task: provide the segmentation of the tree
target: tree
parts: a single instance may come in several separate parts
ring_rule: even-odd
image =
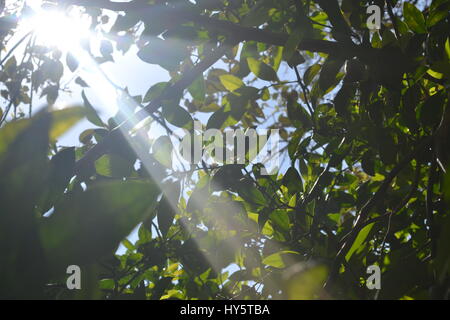
[[[105,0],[55,0],[45,4],[47,10],[63,11],[75,6],[92,19],[91,30],[101,30],[100,50],[96,54],[85,40],[79,49],[67,52],[37,44],[34,32],[29,32],[14,45],[9,44],[30,10],[27,6],[1,7],[0,27],[3,44],[0,78],[4,103],[1,114],[0,145],[0,253],[0,296],[6,298],[204,299],[448,299],[450,284],[450,227],[448,174],[450,116],[449,81],[450,75],[449,0],[418,1],[290,0],[188,0],[112,2]],[[113,61],[114,54],[138,46],[137,58],[168,70],[171,80],[155,84],[137,97],[119,87],[121,111],[105,123],[83,91],[81,106],[59,110],[52,108],[63,90],[61,77],[78,69],[83,54],[100,64]],[[265,163],[228,163],[219,165],[203,160],[181,170],[170,156],[176,147],[174,131],[181,128],[194,136],[207,129],[251,129],[256,127],[280,130],[280,157],[286,159],[276,173],[261,175]],[[81,146],[63,147],[56,140],[82,118],[87,118],[93,127],[80,133]],[[69,265],[81,266],[81,290],[66,289],[66,270]],[[379,30],[369,30],[366,26],[369,5],[378,5],[384,13]],[[381,290],[370,290],[364,285],[375,265],[381,270]],[[45,97],[49,107],[39,111],[32,111],[33,95]],[[154,124],[166,131],[156,139],[147,139],[147,132]],[[126,238],[137,225],[138,240],[134,243]],[[74,83],[84,89],[89,85],[80,77]],[[101,28],[111,17],[115,18],[111,28]],[[201,120],[203,128],[195,129],[193,120]],[[125,247],[125,253],[116,253],[120,243]],[[246,148],[246,160],[252,160]]]

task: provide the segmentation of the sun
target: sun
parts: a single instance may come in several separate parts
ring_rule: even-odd
[[[63,51],[70,51],[79,48],[81,40],[89,37],[89,30],[90,20],[86,15],[82,15],[79,11],[73,10],[65,12],[54,10],[42,10],[37,12],[25,21],[25,28],[34,33],[37,43],[45,46],[56,47]]]

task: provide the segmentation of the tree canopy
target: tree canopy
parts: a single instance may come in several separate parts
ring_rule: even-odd
[[[136,0],[124,3],[105,0],[43,0],[40,10],[30,8],[26,1],[0,1],[0,89],[0,298],[96,299],[448,299],[450,291],[450,188],[449,184],[450,146],[450,1],[354,0]],[[262,174],[267,163],[254,161],[245,148],[245,163],[220,163],[203,160],[185,165],[174,156],[181,128],[195,141],[208,129],[249,131],[255,129],[279,130],[278,171]],[[83,68],[102,77],[102,64],[117,64],[116,57],[127,54],[144,63],[160,66],[170,80],[150,84],[145,73],[132,75],[150,87],[139,93],[111,83],[119,111],[108,120],[101,117],[94,95],[106,94],[79,73]],[[89,20],[88,35],[68,47],[61,43],[81,35],[81,28],[62,36],[54,43],[46,43],[37,28],[24,32],[23,26],[40,12],[68,12],[73,10]],[[84,118],[89,124],[72,146],[62,145],[59,139]],[[67,267],[73,265],[81,267],[81,290],[69,290],[66,285]],[[375,265],[381,269],[381,288],[369,290],[367,267]],[[376,4],[382,13],[379,28],[368,30],[368,7]],[[69,90],[78,96],[79,106],[61,107],[61,101]],[[205,151],[211,140],[200,142]]]

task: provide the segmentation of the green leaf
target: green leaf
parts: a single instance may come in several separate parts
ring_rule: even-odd
[[[104,176],[118,178],[126,177],[131,175],[133,168],[134,161],[130,161],[130,160],[115,154],[108,154],[104,155],[95,161],[95,167],[97,174]]]
[[[139,21],[139,16],[133,12],[129,12],[124,15],[117,15],[117,18],[114,24],[111,29],[111,32],[118,32],[130,29],[131,28]]]
[[[224,74],[219,77],[220,81],[225,88],[230,91],[234,91],[244,86],[244,84],[242,80],[235,76],[230,74]]]
[[[139,245],[142,245],[148,243],[152,241],[152,236],[151,227],[147,227],[145,220],[141,225],[138,231],[139,243]],[[151,217],[146,219],[150,219],[154,218],[154,216],[149,216]]]
[[[166,277],[162,277],[164,278],[159,279],[156,283],[152,290],[152,294],[151,299],[154,300],[160,300],[164,293],[171,284],[172,282],[172,278]]]
[[[80,107],[72,107],[64,109],[51,112],[52,119],[52,123],[49,134],[50,141],[54,141],[63,134],[65,133],[83,118],[86,114],[84,108]]]
[[[322,67],[320,74],[319,81],[319,85],[323,92],[327,92],[327,91],[331,86],[336,85],[337,80],[336,78],[340,70],[344,64],[346,60],[330,56],[326,60]]]
[[[279,70],[279,67],[282,61],[284,49],[284,47],[277,47],[276,52],[276,53],[273,57],[273,68],[275,71],[275,72]]]
[[[295,168],[296,167],[290,167],[287,171],[283,177],[282,181],[283,185],[287,187],[289,191],[290,194],[294,194],[298,192],[302,192],[303,190],[303,183],[299,173],[298,172]]]
[[[228,164],[229,165],[224,165],[217,170],[214,175],[211,181],[211,189],[214,191],[219,191],[229,189],[234,189],[239,186],[239,182],[242,177],[242,165]]]
[[[445,10],[433,10],[429,16],[427,18],[426,24],[429,29],[447,17],[449,13],[449,11],[444,9]]]
[[[298,255],[298,253],[294,251],[290,251],[284,250],[285,251],[280,251],[270,255],[266,257],[262,260],[262,263],[268,266],[276,268],[281,269],[286,267],[286,261],[285,259],[290,255]]]
[[[317,64],[313,64],[315,65],[310,66],[305,72],[304,76],[303,76],[305,84],[308,85],[313,81],[314,77],[318,74],[321,69],[321,65]]]
[[[269,199],[268,200],[261,191],[255,186],[247,180],[244,181],[246,182],[242,182],[239,186],[238,191],[239,196],[243,198],[245,201],[254,206],[260,207],[265,206],[267,206]]]
[[[292,68],[293,68],[305,62],[306,61],[304,57],[297,51],[294,52],[294,53],[288,61],[287,61],[289,66]]]
[[[168,168],[172,168],[172,154],[173,146],[171,141],[169,137],[167,136],[160,136],[154,143],[152,147],[152,152],[155,159],[163,165]]]
[[[151,87],[149,88],[144,97],[143,102],[146,103],[151,101],[163,93],[164,89],[170,84],[167,82],[158,82]]]
[[[283,54],[283,60],[288,61],[290,61],[292,57],[296,51],[299,44],[304,37],[304,27],[300,28],[298,28],[293,30],[290,34],[286,43],[284,47]]]
[[[205,198],[207,200],[211,193],[210,184],[211,179],[209,175],[204,175],[206,176],[201,177],[195,187],[189,198],[186,208],[186,212],[192,212],[201,211],[206,204]]]
[[[173,101],[166,101],[163,105],[162,110],[162,114],[165,119],[171,124],[181,128],[189,129],[193,128],[193,120],[189,112],[183,108]]]
[[[278,81],[278,77],[274,69],[268,65],[261,61],[254,59],[256,58],[249,57],[248,59],[247,57],[247,62],[250,69],[257,77],[263,80],[270,81]]]
[[[87,110],[86,117],[91,123],[100,127],[105,127],[105,125],[101,119],[98,115],[96,110],[95,109],[88,100],[85,94],[85,92],[83,89],[82,93],[82,97],[84,104],[84,106]]]
[[[124,239],[122,242],[122,243],[126,249],[127,248],[129,250],[134,251],[136,249],[134,245],[127,239]]]
[[[167,39],[163,40],[158,38],[153,38],[148,45],[139,50],[137,54],[139,58],[145,62],[152,64],[158,64],[162,67],[170,71],[175,70],[179,65],[181,61],[188,57],[189,53],[185,42],[177,39]]]
[[[245,112],[245,108],[243,106],[247,105],[247,100],[241,104],[238,104],[232,109],[229,103],[212,114],[207,123],[207,129],[211,129],[213,128],[218,129],[222,129],[221,130],[234,125],[241,120],[242,117]],[[244,99],[239,101],[246,100]]]
[[[92,137],[95,135],[95,130],[93,129],[87,129],[80,133],[79,137],[79,141],[84,144],[89,144],[87,143],[91,142]]]
[[[48,211],[63,196],[64,192],[75,173],[75,147],[65,148],[61,150],[51,158],[48,179],[45,186],[48,190],[46,194],[40,202],[39,206],[42,210],[42,214]]]
[[[448,58],[450,61],[450,38],[447,38],[446,42],[445,43],[445,52],[447,56],[447,60]]]
[[[303,128],[307,130],[311,128],[312,122],[310,115],[306,111],[296,100],[298,95],[294,92],[288,95],[287,102],[287,109],[289,118],[292,123],[298,128]]]
[[[62,63],[58,60],[54,60],[48,59],[42,64],[41,69],[44,74],[44,78],[45,77],[55,83],[58,83],[63,75],[64,71],[64,67]]]
[[[338,116],[340,116],[348,119],[350,115],[351,112],[350,107],[351,100],[352,100],[355,94],[356,88],[354,84],[348,84],[344,83],[341,88],[336,95],[334,101],[334,106]]]
[[[173,223],[174,218],[178,211],[178,206],[177,208],[180,192],[180,183],[166,182],[162,187],[163,192],[163,196],[157,207],[157,215],[158,227],[162,235],[162,236],[166,236],[170,228]]]
[[[370,175],[373,176],[375,175],[375,165],[374,156],[373,152],[369,151],[368,151],[364,153],[364,154],[361,161],[362,168],[364,171],[365,172]]]
[[[438,93],[432,96],[427,98],[423,104],[419,107],[418,114],[420,122],[423,126],[428,126],[433,127],[438,125],[441,120],[442,110],[445,104],[445,95]]]
[[[196,101],[203,102],[205,98],[206,91],[205,86],[205,82],[203,76],[200,76],[194,81],[188,89],[189,92]]]
[[[290,228],[290,221],[288,213],[284,210],[276,210],[271,213],[269,217],[270,221],[272,221],[273,225],[279,228],[283,231],[287,232]]]
[[[417,33],[426,33],[427,31],[426,26],[425,19],[421,11],[416,7],[412,4],[408,2],[405,2],[403,7],[403,11],[406,23],[411,30]]]
[[[369,224],[363,228],[362,228],[352,245],[352,246],[345,256],[345,261],[349,261],[352,256],[362,245],[366,239],[368,237],[369,233],[374,225],[374,223],[370,223],[372,224]]]

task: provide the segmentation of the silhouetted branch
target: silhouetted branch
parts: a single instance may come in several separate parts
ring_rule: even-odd
[[[128,2],[124,3],[101,0],[87,1],[89,0],[66,0],[61,3],[89,7],[96,7],[116,11],[132,12],[141,17],[141,20],[150,21],[154,18],[183,22],[191,21],[208,29],[212,29],[238,38],[239,41],[255,41],[283,47],[288,39],[288,34],[282,33],[276,33],[256,28],[242,26],[228,21],[222,20],[191,12],[189,10],[163,6],[153,6],[140,2]],[[305,39],[299,43],[299,50],[306,50],[314,52],[330,53],[343,52],[351,53],[351,49],[348,45],[343,45],[339,43],[330,41],[313,39]]]

